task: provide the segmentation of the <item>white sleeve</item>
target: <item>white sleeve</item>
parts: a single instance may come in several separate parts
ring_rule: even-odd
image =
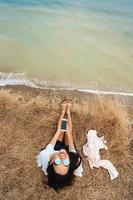
[[[69,152],[77,153],[78,152],[74,149],[70,149],[72,150],[69,150]]]
[[[39,167],[43,166],[42,167],[42,171],[44,171],[44,172],[47,176],[47,171],[46,170],[48,166],[49,158],[50,154],[54,152],[54,146],[51,144],[49,144],[45,147],[47,148],[43,150],[38,154],[37,159],[38,168]]]
[[[74,171],[74,175],[81,177],[82,177],[83,168],[82,165],[82,161],[78,168]]]

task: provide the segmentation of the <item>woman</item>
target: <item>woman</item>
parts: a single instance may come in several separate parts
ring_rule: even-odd
[[[72,103],[70,99],[68,102],[65,99],[62,104],[61,103],[62,109],[61,114],[59,119],[58,124],[57,130],[54,136],[50,142],[46,147],[46,148],[41,151],[37,157],[38,167],[42,167],[42,171],[44,171],[45,175],[48,175],[48,183],[49,187],[53,187],[56,190],[65,186],[67,186],[72,185],[74,177],[74,175],[79,176],[80,176],[81,178],[83,169],[82,166],[81,158],[77,150],[73,141],[72,132],[72,126],[71,111]],[[62,120],[65,116],[66,113],[67,117],[67,128],[66,132],[62,132],[61,129],[61,124]]]

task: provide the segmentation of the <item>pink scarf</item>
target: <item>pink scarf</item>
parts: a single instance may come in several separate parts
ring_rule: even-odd
[[[106,140],[104,140],[104,136],[100,137],[97,136],[97,131],[92,129],[88,131],[88,134],[86,134],[87,138],[87,142],[83,147],[83,154],[86,156],[88,161],[89,161],[90,167],[92,170],[94,166],[95,167],[97,168],[102,167],[108,170],[110,177],[111,181],[112,180],[118,177],[118,172],[111,162],[108,160],[101,160],[101,158],[99,152],[100,149],[108,149],[106,145]]]

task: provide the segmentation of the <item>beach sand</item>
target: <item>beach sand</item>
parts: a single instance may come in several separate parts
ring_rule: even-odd
[[[35,89],[24,86],[7,86],[0,89],[0,162],[0,200],[52,200],[56,199],[69,200],[121,200],[131,200],[133,195],[132,190],[133,181],[132,156],[132,138],[133,102],[133,97],[127,97],[101,96],[74,91],[60,91]],[[102,149],[101,154],[103,159],[109,159],[115,166],[119,173],[119,177],[111,182],[108,172],[102,168],[91,170],[85,157],[82,155],[84,172],[82,178],[76,177],[73,186],[65,188],[57,193],[54,189],[47,187],[47,178],[37,166],[36,157],[39,152],[39,150],[47,145],[54,134],[55,133],[60,111],[60,103],[64,97],[73,99],[72,119],[73,121],[73,130],[74,140],[81,154],[82,154],[82,149],[87,137],[85,135],[90,128],[95,128],[98,132],[99,136],[103,135],[107,141],[108,151]]]

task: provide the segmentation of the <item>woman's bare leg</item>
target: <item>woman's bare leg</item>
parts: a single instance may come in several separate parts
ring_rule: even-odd
[[[60,130],[61,126],[61,122],[65,115],[67,106],[67,101],[65,101],[67,100],[63,101],[62,106],[61,104],[62,108],[61,114],[58,121],[57,130]],[[62,141],[64,136],[64,132],[62,132],[58,138],[58,140]]]
[[[67,131],[70,132],[68,133],[72,135],[72,123],[71,112],[72,102],[70,101],[68,101],[67,106],[67,111],[66,109],[67,117]],[[65,136],[65,145],[68,145],[68,137],[66,133]]]

